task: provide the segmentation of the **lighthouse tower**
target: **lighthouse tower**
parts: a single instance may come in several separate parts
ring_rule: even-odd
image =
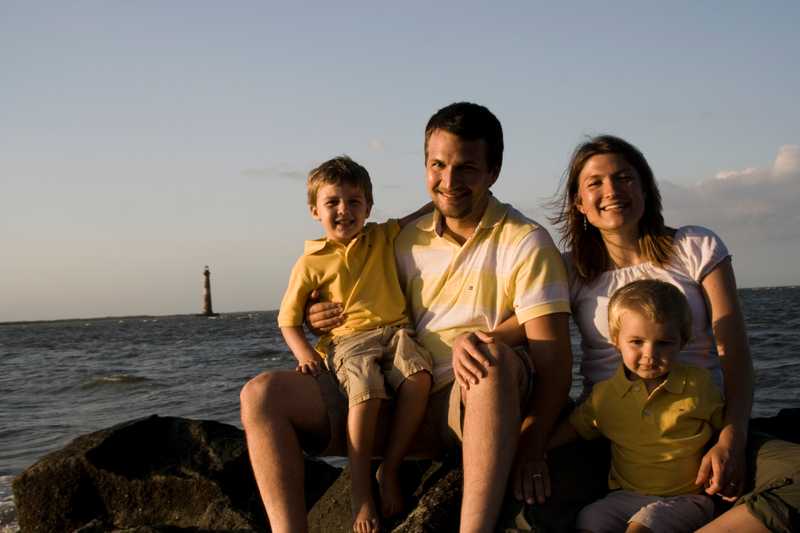
[[[206,265],[204,269],[203,275],[204,279],[203,294],[203,308],[202,315],[207,316],[217,316],[213,311],[212,304],[211,292],[210,279],[210,271],[208,266]]]

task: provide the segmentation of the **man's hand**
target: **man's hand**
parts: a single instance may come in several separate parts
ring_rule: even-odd
[[[515,498],[529,504],[543,504],[551,494],[551,488],[546,457],[519,449],[512,469],[511,484]]]
[[[734,501],[740,496],[744,488],[744,479],[746,464],[744,446],[735,444],[733,439],[724,428],[718,441],[703,457],[701,463],[695,483],[700,486],[705,487],[705,492],[710,495],[719,494],[726,501]]]
[[[296,367],[296,371],[303,374],[308,374],[314,376],[318,376],[322,371],[323,367],[323,363],[321,359],[317,357],[318,358],[305,358],[298,361],[298,365]]]
[[[469,389],[470,385],[477,385],[482,377],[486,376],[488,367],[492,366],[492,361],[479,346],[483,344],[492,344],[495,340],[488,334],[481,331],[462,333],[455,340],[452,347],[452,364],[455,378],[462,387]]]
[[[309,328],[315,335],[319,336],[323,333],[327,333],[336,327],[344,323],[345,318],[342,305],[337,302],[329,302],[319,301],[319,292],[315,290],[310,294],[306,304],[306,310],[305,314],[306,322]]]

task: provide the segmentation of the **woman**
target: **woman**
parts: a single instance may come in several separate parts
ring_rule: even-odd
[[[697,481],[710,494],[719,494],[726,500],[747,504],[735,506],[706,527],[702,531],[760,531],[792,529],[790,516],[797,514],[796,493],[792,504],[785,501],[793,495],[778,492],[765,497],[764,492],[738,497],[753,484],[747,473],[746,450],[753,389],[753,370],[730,255],[719,237],[705,228],[688,226],[674,229],[664,225],[660,196],[652,171],[640,151],[622,139],[606,135],[593,138],[576,149],[571,160],[555,223],[559,226],[568,252],[565,257],[570,274],[573,317],[583,338],[581,368],[585,390],[612,375],[618,363],[618,357],[609,337],[606,311],[609,298],[616,289],[636,279],[648,278],[661,279],[677,286],[686,294],[693,312],[693,340],[679,357],[684,362],[709,369],[722,387],[726,402],[725,425],[716,442],[703,458]],[[782,446],[780,454],[793,453],[796,459],[799,447],[779,441],[771,444]],[[766,482],[757,471],[756,488]]]

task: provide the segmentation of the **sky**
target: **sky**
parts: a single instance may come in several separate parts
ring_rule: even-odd
[[[202,267],[210,265],[215,312],[276,309],[304,240],[321,236],[321,228],[310,217],[304,200],[307,170],[330,157],[346,153],[369,169],[376,189],[373,221],[406,214],[425,203],[423,137],[425,123],[434,111],[454,101],[473,101],[489,107],[503,123],[506,145],[504,167],[493,193],[543,224],[573,148],[588,136],[606,132],[621,136],[641,148],[658,178],[668,225],[701,224],[716,230],[731,250],[740,287],[800,285],[800,34],[799,2],[503,2],[273,2],[137,1],[15,2],[0,0],[0,321],[194,313],[201,311]]]

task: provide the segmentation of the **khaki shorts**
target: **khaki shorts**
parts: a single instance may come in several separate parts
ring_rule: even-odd
[[[753,432],[749,435],[748,448],[748,465],[756,471],[750,477],[755,480],[751,491],[737,499],[736,505],[742,504],[771,531],[784,532],[800,531],[800,515],[798,509],[800,505],[800,445],[777,439],[765,434]]]
[[[583,508],[577,518],[576,529],[591,531],[598,533],[624,531],[628,523],[635,522],[648,528],[655,533],[693,532],[710,521],[714,514],[714,502],[708,495],[697,494],[663,497],[647,495],[625,490],[617,490],[610,493],[606,497]]]
[[[405,327],[388,326],[335,338],[327,360],[328,368],[334,371],[339,383],[349,400],[349,407],[370,399],[390,399],[385,383],[386,381],[395,392],[406,378],[421,371],[431,372],[432,362],[430,353],[415,341],[413,330]]]
[[[460,445],[462,438],[463,417],[464,413],[461,388],[454,381],[430,395],[425,414],[413,442],[410,456],[417,458],[436,458],[451,450],[457,449]],[[326,446],[322,445],[314,449],[305,448],[307,453],[320,456],[347,456],[346,437],[348,402],[332,372],[323,372],[316,377],[326,408],[330,424],[330,439]],[[517,357],[513,360],[520,368],[518,375],[518,387],[521,409],[525,410],[532,400],[534,369],[526,353],[514,351]]]

